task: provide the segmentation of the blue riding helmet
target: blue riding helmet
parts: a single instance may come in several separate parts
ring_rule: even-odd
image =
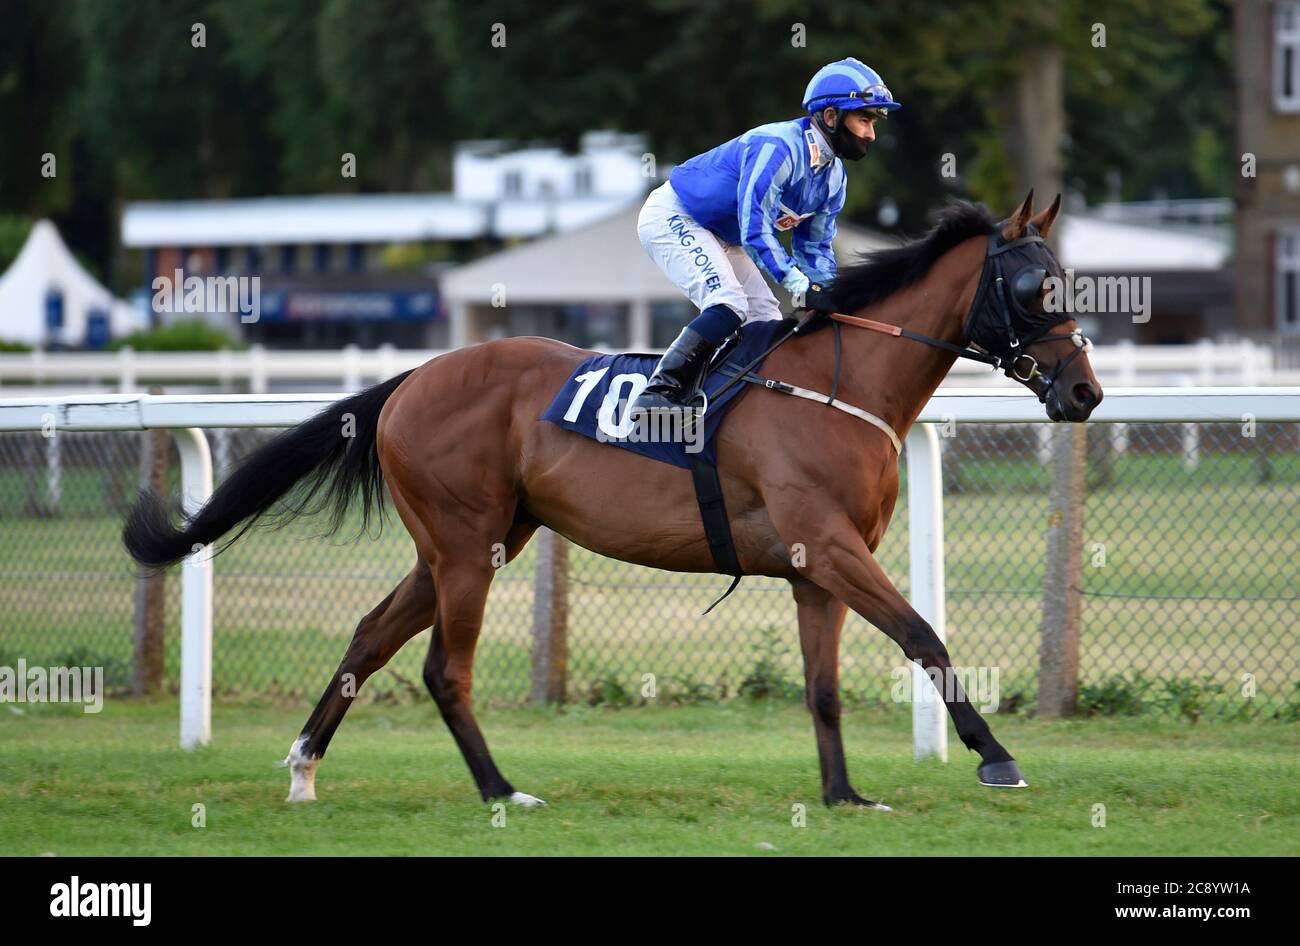
[[[806,112],[814,114],[827,107],[833,107],[839,110],[869,109],[882,117],[887,113],[900,107],[877,72],[857,59],[850,57],[824,66],[813,76],[804,93],[803,107]]]

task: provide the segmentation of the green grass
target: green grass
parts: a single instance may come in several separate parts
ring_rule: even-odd
[[[822,807],[811,725],[802,706],[738,701],[711,707],[484,711],[480,719],[499,764],[518,788],[549,800],[544,810],[507,809],[504,827],[493,827],[491,809],[476,798],[467,770],[432,706],[356,706],[342,726],[316,780],[321,801],[313,805],[285,805],[288,773],[272,764],[284,755],[306,714],[263,706],[218,704],[214,709],[214,743],[192,754],[177,749],[177,704],[161,700],[138,703],[109,701],[100,715],[85,715],[69,706],[27,706],[21,716],[0,707],[0,855],[548,854],[673,855],[1297,855],[1300,851],[1300,730],[1273,723],[1187,725],[1167,720],[1048,721],[993,716],[994,731],[1021,762],[1032,787],[1025,791],[991,790],[976,784],[975,758],[954,742],[950,764],[913,762],[906,711],[850,710],[843,720],[851,774],[859,792],[896,807],[893,813]],[[195,804],[205,806],[207,827],[191,827]],[[795,805],[806,806],[806,827],[791,826]],[[1105,805],[1106,827],[1092,827],[1095,805]]]

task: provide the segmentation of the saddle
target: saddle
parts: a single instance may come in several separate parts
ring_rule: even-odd
[[[772,351],[797,335],[805,335],[833,324],[826,316],[814,314],[802,320],[791,318],[748,323],[726,340],[712,358],[701,385],[705,408],[690,438],[679,436],[668,440],[640,439],[637,428],[620,416],[646,382],[657,361],[657,355],[636,353],[597,355],[580,362],[540,418],[593,439],[637,452],[644,456],[690,470],[706,538],[717,572],[734,577],[730,588],[703,613],[707,613],[734,590],[743,574],[734,545],[717,467],[716,433],[725,415],[751,385],[761,385],[783,393],[809,393],[755,373]],[[839,343],[838,328],[835,324],[838,383]]]

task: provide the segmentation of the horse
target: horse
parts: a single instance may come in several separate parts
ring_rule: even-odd
[[[513,337],[460,348],[337,402],[254,451],[197,511],[175,523],[178,510],[155,493],[143,491],[124,522],[123,543],[136,562],[161,568],[227,536],[223,550],[256,524],[272,528],[300,515],[326,511],[335,529],[356,501],[366,522],[383,512],[386,491],[418,554],[410,572],[359,623],[336,671],[288,753],[291,801],[314,801],[317,768],[359,688],[420,630],[433,628],[422,676],[484,799],[534,806],[546,803],[513,787],[492,758],[471,706],[473,659],[501,547],[511,561],[542,525],[586,549],[622,561],[681,572],[715,572],[688,471],[591,440],[537,419],[580,361],[594,354],[545,337]],[[1062,269],[1044,241],[1060,211],[1061,199],[1035,214],[1032,190],[1010,217],[998,223],[982,205],[953,201],[923,238],[873,253],[842,268],[829,290],[844,332],[811,332],[772,351],[762,370],[820,392],[837,383],[840,401],[870,411],[902,438],[959,355],[986,361],[1035,391],[1052,421],[1084,421],[1103,397],[1082,334],[1068,315],[1045,312],[1046,278]],[[717,431],[718,467],[742,572],[787,579],[793,592],[824,803],[888,808],[855,792],[849,780],[840,726],[839,645],[847,607],[888,636],[933,679],[952,679],[949,653],[934,631],[897,590],[873,556],[891,520],[899,487],[897,443],[883,428],[819,403],[750,387]],[[979,754],[978,780],[989,786],[1025,787],[1018,765],[956,683],[942,694],[963,745]]]

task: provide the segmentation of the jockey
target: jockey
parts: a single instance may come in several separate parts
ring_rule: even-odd
[[[821,284],[835,277],[836,266],[832,246],[836,217],[845,203],[846,181],[841,159],[860,160],[875,137],[874,122],[899,106],[874,70],[852,57],[824,66],[809,82],[802,101],[807,117],[761,125],[674,168],[668,181],[649,195],[638,218],[638,234],[643,246],[661,269],[693,302],[701,313],[685,327],[660,360],[645,390],[633,403],[629,413],[683,410],[695,397],[709,360],[722,342],[746,321],[781,318],[778,304],[763,275],[790,291],[797,307],[820,308]],[[776,231],[792,230],[793,259],[777,239]]]

